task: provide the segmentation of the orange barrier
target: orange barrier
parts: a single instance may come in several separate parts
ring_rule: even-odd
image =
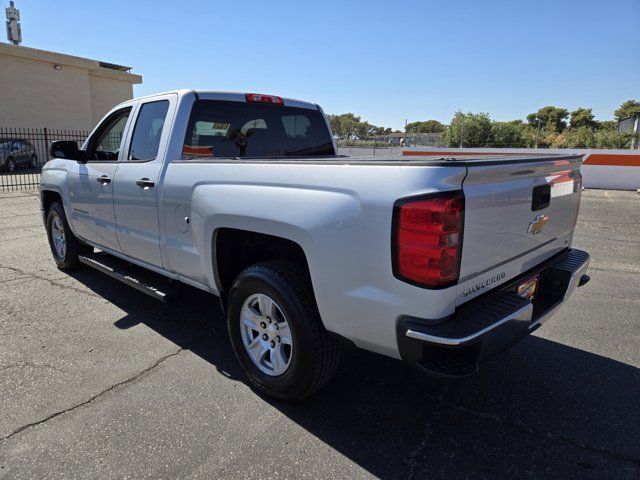
[[[640,153],[636,155],[604,154],[596,153],[598,154],[590,154],[585,158],[584,165],[602,165],[625,166],[629,166],[640,167]]]
[[[461,151],[450,150],[442,151],[431,151],[403,150],[402,156],[433,156],[444,157],[475,156],[493,156],[516,155],[545,155],[558,152],[535,152],[527,151],[517,152],[509,151],[511,152]],[[624,154],[608,153],[585,153],[585,165],[629,166],[640,167],[640,151],[637,153]]]

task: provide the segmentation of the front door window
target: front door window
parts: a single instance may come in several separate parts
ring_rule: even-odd
[[[127,108],[114,113],[105,120],[95,133],[89,149],[88,155],[89,161],[117,161],[121,144],[125,129],[131,110],[131,108]]]

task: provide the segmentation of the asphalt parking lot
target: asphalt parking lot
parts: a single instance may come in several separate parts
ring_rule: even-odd
[[[228,343],[225,324],[215,298],[191,289],[180,304],[163,305],[94,271],[85,269],[69,275],[56,269],[50,255],[35,192],[0,193],[0,479],[71,478],[409,478],[640,478],[640,194],[592,189],[584,194],[574,245],[592,253],[591,282],[577,291],[566,307],[536,333],[467,380],[449,384],[431,381],[401,362],[358,351],[347,351],[336,378],[325,389],[300,404],[282,404],[258,397],[245,385]]]

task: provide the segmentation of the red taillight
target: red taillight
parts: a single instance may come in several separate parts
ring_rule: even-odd
[[[394,274],[399,278],[408,282],[432,288],[441,288],[454,284],[458,279],[462,244],[464,201],[462,193],[457,192],[400,201],[396,204],[394,215]]]
[[[246,93],[245,97],[248,102],[267,103],[272,104],[283,105],[284,103],[282,98],[277,96],[251,93]]]

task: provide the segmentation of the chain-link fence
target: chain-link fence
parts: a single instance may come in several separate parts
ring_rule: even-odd
[[[443,133],[408,133],[406,136],[406,146],[421,146],[442,147],[446,146]]]
[[[11,191],[36,188],[39,184],[42,165],[49,160],[49,147],[51,142],[55,140],[72,140],[77,142],[80,147],[88,135],[87,131],[42,128],[13,128],[0,126],[0,191]]]

